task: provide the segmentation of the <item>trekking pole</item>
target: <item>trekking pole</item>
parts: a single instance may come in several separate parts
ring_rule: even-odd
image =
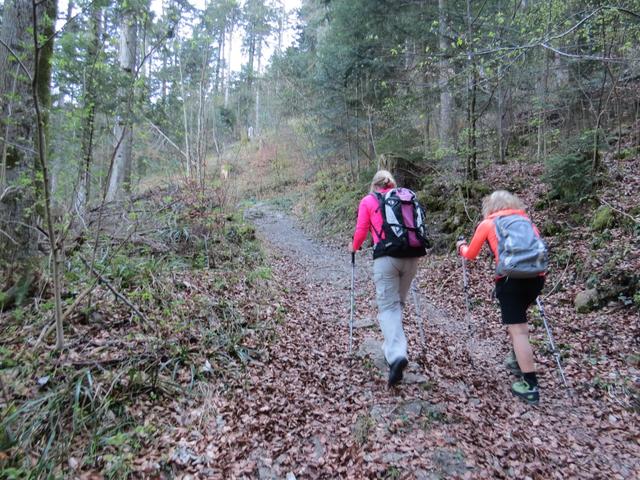
[[[467,268],[466,263],[466,258],[460,255],[462,268],[463,278],[463,287],[465,299],[465,322],[467,325],[467,351],[471,365],[473,366],[473,357],[469,349],[469,343],[472,342],[472,331],[470,309],[470,304],[468,288],[469,287],[468,278]],[[462,236],[457,239],[460,240],[465,240]]]
[[[411,285],[411,290],[416,311],[416,314],[418,318],[418,323],[420,338],[423,350],[424,350],[425,346],[424,321],[422,314],[421,307],[419,299],[418,290],[416,283],[414,278]]]
[[[566,379],[565,374],[560,361],[560,356],[555,346],[550,328],[548,324],[542,303],[539,296],[537,297],[536,302],[546,330],[548,336],[549,342],[552,352],[557,364],[561,378],[565,388],[569,389]]]
[[[349,355],[353,354],[352,353],[353,333],[354,312],[355,308],[355,252],[351,252],[351,305],[349,327]]]
[[[469,332],[471,332],[470,313],[470,303],[468,289],[468,276],[466,264],[466,260],[461,254],[460,256],[461,261],[463,276],[463,288],[465,299],[465,306],[466,310],[465,314],[465,318]],[[462,236],[457,239],[460,240],[465,240]]]

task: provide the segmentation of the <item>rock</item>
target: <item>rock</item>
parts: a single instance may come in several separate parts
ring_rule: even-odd
[[[442,479],[441,475],[440,475],[435,472],[431,472],[426,470],[420,469],[419,469],[414,472],[416,480],[440,480]]]
[[[574,305],[578,313],[587,313],[592,310],[598,304],[599,298],[597,289],[593,288],[578,293],[574,301]]]
[[[456,477],[460,477],[465,473],[467,469],[462,451],[458,450],[437,449],[432,455],[432,460],[439,471],[447,478]]]
[[[326,455],[326,448],[320,438],[317,435],[313,437],[313,457],[316,461],[322,458]]]
[[[384,463],[392,465],[400,463],[402,460],[408,456],[409,455],[405,453],[395,452],[385,452],[382,456],[382,460]]]
[[[407,384],[421,384],[429,382],[427,377],[423,375],[418,373],[406,372],[403,378],[402,383]]]
[[[359,415],[353,427],[353,434],[357,443],[362,446],[368,439],[371,432],[375,426],[375,419],[370,415]]]
[[[382,342],[376,338],[367,336],[363,340],[357,353],[361,357],[369,357],[373,364],[381,373],[386,374],[388,371],[388,367],[382,351],[381,344]]]
[[[377,321],[374,319],[370,317],[364,317],[366,318],[358,319],[354,320],[354,325],[352,326],[356,329],[361,328],[368,328],[373,327],[377,325]]]
[[[183,466],[188,465],[199,458],[191,449],[184,445],[178,445],[175,450],[171,453],[170,459],[177,464]]]

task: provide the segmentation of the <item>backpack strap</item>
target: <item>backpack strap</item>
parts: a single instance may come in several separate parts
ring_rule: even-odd
[[[370,194],[376,198],[378,202],[378,208],[373,213],[381,212],[383,222],[382,229],[379,233],[374,226],[372,221],[371,223],[371,228],[378,237],[379,241],[383,240],[382,239],[382,233],[384,229],[385,218],[382,212],[384,207],[384,196],[377,192],[371,192]]]

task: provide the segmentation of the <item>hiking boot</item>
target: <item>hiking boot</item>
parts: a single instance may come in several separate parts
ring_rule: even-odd
[[[403,371],[406,367],[408,363],[407,358],[401,357],[394,361],[390,366],[389,376],[388,381],[388,387],[393,387],[401,381],[403,377]]]
[[[516,359],[514,354],[512,353],[505,359],[504,364],[505,368],[512,374],[516,376],[521,377],[522,376],[522,372]]]
[[[514,395],[520,398],[529,404],[533,405],[537,405],[539,402],[539,390],[538,386],[532,387],[524,380],[522,380],[512,384],[511,390]]]

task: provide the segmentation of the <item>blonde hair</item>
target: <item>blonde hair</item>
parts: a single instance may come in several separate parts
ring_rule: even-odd
[[[395,188],[397,186],[396,182],[394,178],[390,172],[386,170],[379,170],[374,176],[372,180],[370,188],[371,194],[379,189],[391,188]]]
[[[498,211],[508,209],[524,210],[526,205],[516,196],[505,190],[498,190],[485,197],[482,202],[482,213],[484,218]]]

